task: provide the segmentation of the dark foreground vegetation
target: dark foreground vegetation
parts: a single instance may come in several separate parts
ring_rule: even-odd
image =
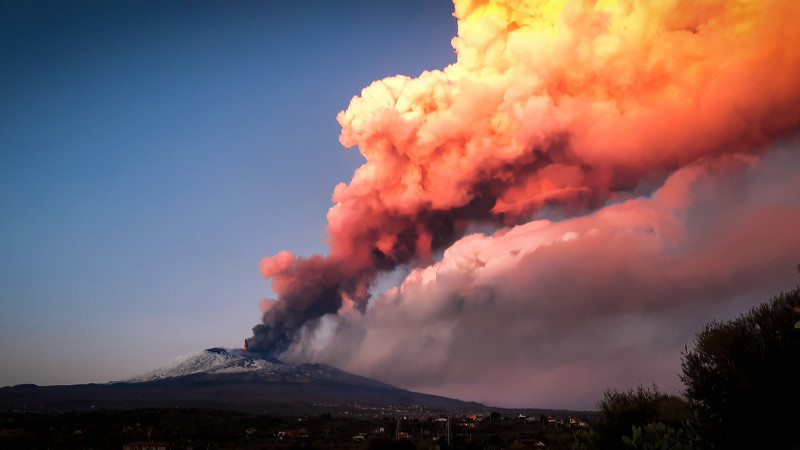
[[[660,393],[655,386],[622,392],[608,390],[599,404],[599,414],[591,430],[576,434],[574,449],[800,449],[800,434],[797,423],[800,409],[800,287],[774,298],[732,321],[711,323],[698,333],[693,348],[687,348],[683,355],[681,379],[687,387],[683,398]]]
[[[456,417],[386,417],[370,419],[339,418],[326,415],[293,417],[250,414],[216,410],[172,409],[148,409],[144,410],[106,410],[87,412],[53,413],[12,412],[0,413],[0,449],[67,448],[94,449],[123,449],[126,445],[145,442],[169,449],[208,449],[319,448],[323,449],[370,448],[404,449],[455,448],[537,448],[570,449],[575,431],[585,422],[577,417],[503,415],[496,412],[484,415],[467,415]]]

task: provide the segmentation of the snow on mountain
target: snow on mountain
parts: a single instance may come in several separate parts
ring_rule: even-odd
[[[284,372],[292,366],[286,365],[273,358],[266,358],[260,355],[237,349],[210,348],[201,352],[177,358],[166,365],[144,374],[125,380],[129,382],[144,382],[178,377],[200,373],[214,374],[250,372],[263,372],[269,374]]]
[[[441,411],[466,407],[486,408],[477,404],[467,404],[458,400],[413,392],[340,370],[334,367],[321,363],[286,364],[272,358],[238,349],[211,348],[197,353],[178,358],[160,368],[124,381],[78,385],[43,386],[29,385],[0,388],[0,410],[13,409],[22,404],[32,404],[41,409],[67,410],[93,408],[119,409],[136,408],[164,408],[181,407],[234,410],[285,415],[298,414],[315,414],[334,411],[353,411],[356,405],[373,405],[364,410],[374,415],[375,405],[414,405]]]
[[[295,365],[283,363],[277,359],[239,349],[210,348],[198,353],[176,358],[171,363],[144,374],[123,381],[129,383],[141,383],[190,376],[218,379],[225,376],[229,381],[234,377],[252,379],[257,378],[264,382],[272,381],[281,382],[296,382],[305,383],[315,381],[320,381],[353,385],[398,389],[380,382],[345,372],[325,364],[311,363]]]

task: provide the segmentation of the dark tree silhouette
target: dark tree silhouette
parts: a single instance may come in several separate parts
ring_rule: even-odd
[[[690,414],[689,404],[677,396],[661,393],[654,384],[652,388],[639,387],[627,391],[607,390],[604,394],[603,399],[598,403],[599,413],[597,420],[593,425],[591,433],[585,433],[576,437],[582,444],[577,447],[582,448],[602,450],[625,449],[630,448],[622,441],[622,436],[631,434],[632,426],[642,427],[649,423],[662,422],[673,427],[680,427],[684,421],[688,419]]]
[[[800,316],[800,287],[787,293],[783,293],[734,320],[710,323],[697,335],[693,349],[685,351],[682,362],[682,380],[687,387],[686,395],[700,413],[706,427],[705,436],[717,442],[721,448],[789,448],[800,443],[800,436],[797,432],[797,413],[800,403],[800,331],[794,326]]]

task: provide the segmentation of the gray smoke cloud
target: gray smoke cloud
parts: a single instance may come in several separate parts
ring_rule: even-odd
[[[763,160],[732,158],[699,163],[676,172],[649,198],[635,198],[603,208],[590,215],[558,222],[540,221],[511,228],[490,236],[478,234],[465,237],[449,248],[440,262],[411,271],[400,286],[383,293],[363,314],[347,305],[304,328],[284,356],[289,361],[320,361],[408,388],[509,406],[543,406],[591,409],[605,389],[654,382],[672,393],[682,390],[678,377],[680,352],[706,322],[738,316],[751,306],[799,283],[795,267],[800,260],[800,144],[776,148]]]
[[[458,61],[442,70],[427,71],[414,78],[399,75],[376,81],[362,91],[337,118],[342,126],[341,143],[357,147],[366,160],[349,183],[335,187],[328,217],[329,254],[302,258],[285,251],[263,260],[260,269],[278,298],[263,303],[263,319],[246,342],[247,349],[276,355],[288,350],[308,326],[348,305],[364,314],[370,301],[370,288],[376,276],[401,266],[425,267],[432,263],[434,253],[448,247],[476,222],[504,226],[526,223],[552,207],[567,216],[578,216],[626,196],[644,181],[723,155],[758,154],[800,128],[800,29],[793,20],[800,16],[800,2],[769,3],[710,0],[702,5],[637,3],[613,6],[580,1],[537,8],[509,0],[455,0],[460,35],[452,39]]]

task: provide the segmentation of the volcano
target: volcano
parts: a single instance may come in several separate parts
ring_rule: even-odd
[[[434,412],[473,411],[486,409],[485,405],[410,391],[346,372],[325,364],[286,364],[274,358],[238,349],[210,348],[203,351],[176,359],[172,363],[124,381],[97,384],[42,386],[30,384],[0,388],[0,410],[84,410],[97,408],[118,409],[149,408],[203,408],[286,415],[332,413],[359,416],[370,416],[394,413],[397,409]]]

